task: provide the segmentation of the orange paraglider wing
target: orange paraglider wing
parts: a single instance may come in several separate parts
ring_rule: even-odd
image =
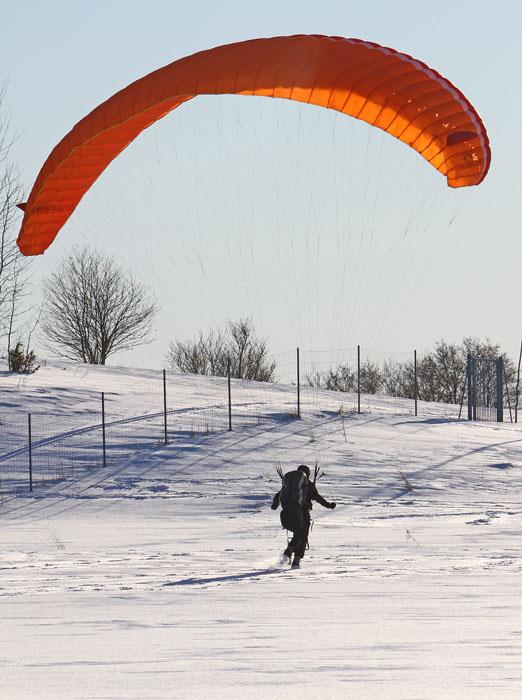
[[[475,110],[465,96],[446,79],[420,61],[389,48],[361,40],[313,35],[297,35],[253,40],[221,46],[180,59],[134,82],[97,107],[74,127],[53,150],[38,175],[27,202],[18,242],[21,252],[26,255],[42,254],[52,242],[89,188],[114,158],[146,128],[191,98],[204,94],[228,94],[255,95],[289,99],[333,109],[366,122],[385,131],[410,146],[446,177],[450,187],[460,187],[479,184],[485,178],[490,162],[490,148],[485,128]]]

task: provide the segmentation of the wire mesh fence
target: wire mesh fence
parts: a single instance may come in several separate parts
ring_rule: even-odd
[[[230,392],[233,411],[231,419],[232,427],[259,425],[266,422],[286,420],[297,416],[297,407],[296,388],[297,384],[296,355],[295,351],[271,356],[276,366],[274,381],[270,383],[230,378]]]
[[[198,375],[183,375],[165,372],[164,404],[166,417],[163,422],[163,441],[174,442],[177,438],[202,436],[223,431],[228,429],[228,393],[226,377],[206,377]]]
[[[330,410],[345,412],[354,411],[361,413],[393,413],[407,415],[416,415],[418,410],[418,400],[415,369],[417,360],[417,353],[387,353],[370,350],[358,346],[348,349],[333,351],[300,352],[301,359],[304,407],[318,403],[326,404]],[[455,413],[452,406],[450,412]]]
[[[456,384],[452,402],[427,401],[424,375],[417,376],[424,358],[416,353],[388,353],[371,351],[358,346],[338,351],[314,351],[298,350],[274,355],[275,371],[272,383],[226,377],[212,377],[161,371],[122,371],[99,391],[83,386],[89,371],[75,368],[68,385],[53,398],[53,389],[31,388],[20,381],[9,394],[14,400],[3,402],[4,411],[0,416],[0,501],[11,495],[24,493],[114,465],[148,448],[234,429],[290,420],[311,413],[370,413],[433,416],[456,419],[467,418],[466,391]],[[483,415],[491,419],[490,412]]]

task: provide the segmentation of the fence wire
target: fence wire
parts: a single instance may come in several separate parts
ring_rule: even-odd
[[[294,351],[274,355],[275,370],[272,382],[138,370],[133,372],[112,370],[110,392],[81,387],[89,378],[89,368],[76,367],[64,376],[64,385],[55,390],[31,389],[30,381],[22,378],[7,391],[0,420],[0,502],[11,495],[21,494],[118,464],[144,450],[238,428],[291,420],[307,414],[344,414],[352,412],[467,418],[465,391],[457,387],[452,400],[460,394],[461,400],[453,403],[437,403],[423,400],[423,387],[416,381],[416,369],[424,359],[415,353],[386,353],[354,347],[337,351]],[[100,375],[99,384],[103,389],[103,379]]]

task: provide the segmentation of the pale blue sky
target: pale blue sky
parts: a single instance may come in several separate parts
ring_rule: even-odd
[[[370,146],[367,130],[349,125],[350,119],[300,106],[246,104],[209,98],[182,108],[137,142],[111,167],[48,252],[36,260],[33,273],[36,284],[75,243],[94,243],[116,255],[154,289],[162,304],[161,328],[153,345],[115,360],[160,368],[169,338],[182,337],[228,318],[251,315],[277,352],[299,345],[324,349],[363,342],[376,349],[396,351],[427,347],[440,337],[455,341],[466,335],[491,336],[514,355],[521,337],[522,259],[519,125],[522,108],[520,85],[522,11],[519,2],[440,2],[433,5],[404,2],[218,2],[28,1],[22,5],[8,4],[2,11],[1,76],[10,78],[8,99],[13,125],[22,130],[14,152],[28,190],[50,150],[81,117],[121,87],[156,68],[194,51],[248,38],[299,33],[316,33],[365,38],[413,55],[440,71],[466,94],[484,120],[492,144],[492,168],[483,185],[456,201],[417,162],[418,156],[404,156],[410,179],[400,194],[393,190],[403,146],[380,134]],[[399,218],[400,198],[418,181],[430,191],[430,200],[421,199],[402,216],[419,218],[411,249],[397,250],[397,265],[387,280],[388,234],[374,230],[370,214],[358,212],[357,196],[365,198],[376,212],[372,190],[345,184],[357,172],[370,181],[377,166],[383,168],[377,189],[384,193],[377,214],[390,229]],[[366,229],[363,247],[339,247],[344,218]],[[349,140],[350,165],[340,156]],[[319,238],[316,229],[320,226],[320,264],[314,257]],[[297,181],[296,171],[308,172],[302,183]],[[341,283],[343,266],[351,278]],[[392,275],[405,278],[400,289]],[[458,211],[450,230],[446,222]],[[311,150],[299,156],[303,143]],[[129,253],[129,234],[135,253]],[[284,212],[281,197],[289,203]]]

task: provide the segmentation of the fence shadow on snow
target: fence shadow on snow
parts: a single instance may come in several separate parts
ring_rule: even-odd
[[[54,401],[50,400],[51,390],[34,389],[32,404],[17,403],[17,387],[8,395],[14,400],[1,403],[7,420],[0,421],[0,502],[11,496],[22,495],[103,467],[112,466],[140,450],[239,428],[283,421],[319,412],[344,413],[371,413],[422,416],[428,419],[451,419],[468,418],[460,403],[436,403],[419,400],[416,378],[417,353],[405,354],[375,353],[356,348],[335,352],[293,351],[274,356],[277,376],[275,382],[267,383],[235,379],[231,377],[207,377],[162,371],[144,373],[141,378],[125,373],[110,391],[100,392],[75,388]],[[80,373],[76,383],[81,386],[83,377]]]

